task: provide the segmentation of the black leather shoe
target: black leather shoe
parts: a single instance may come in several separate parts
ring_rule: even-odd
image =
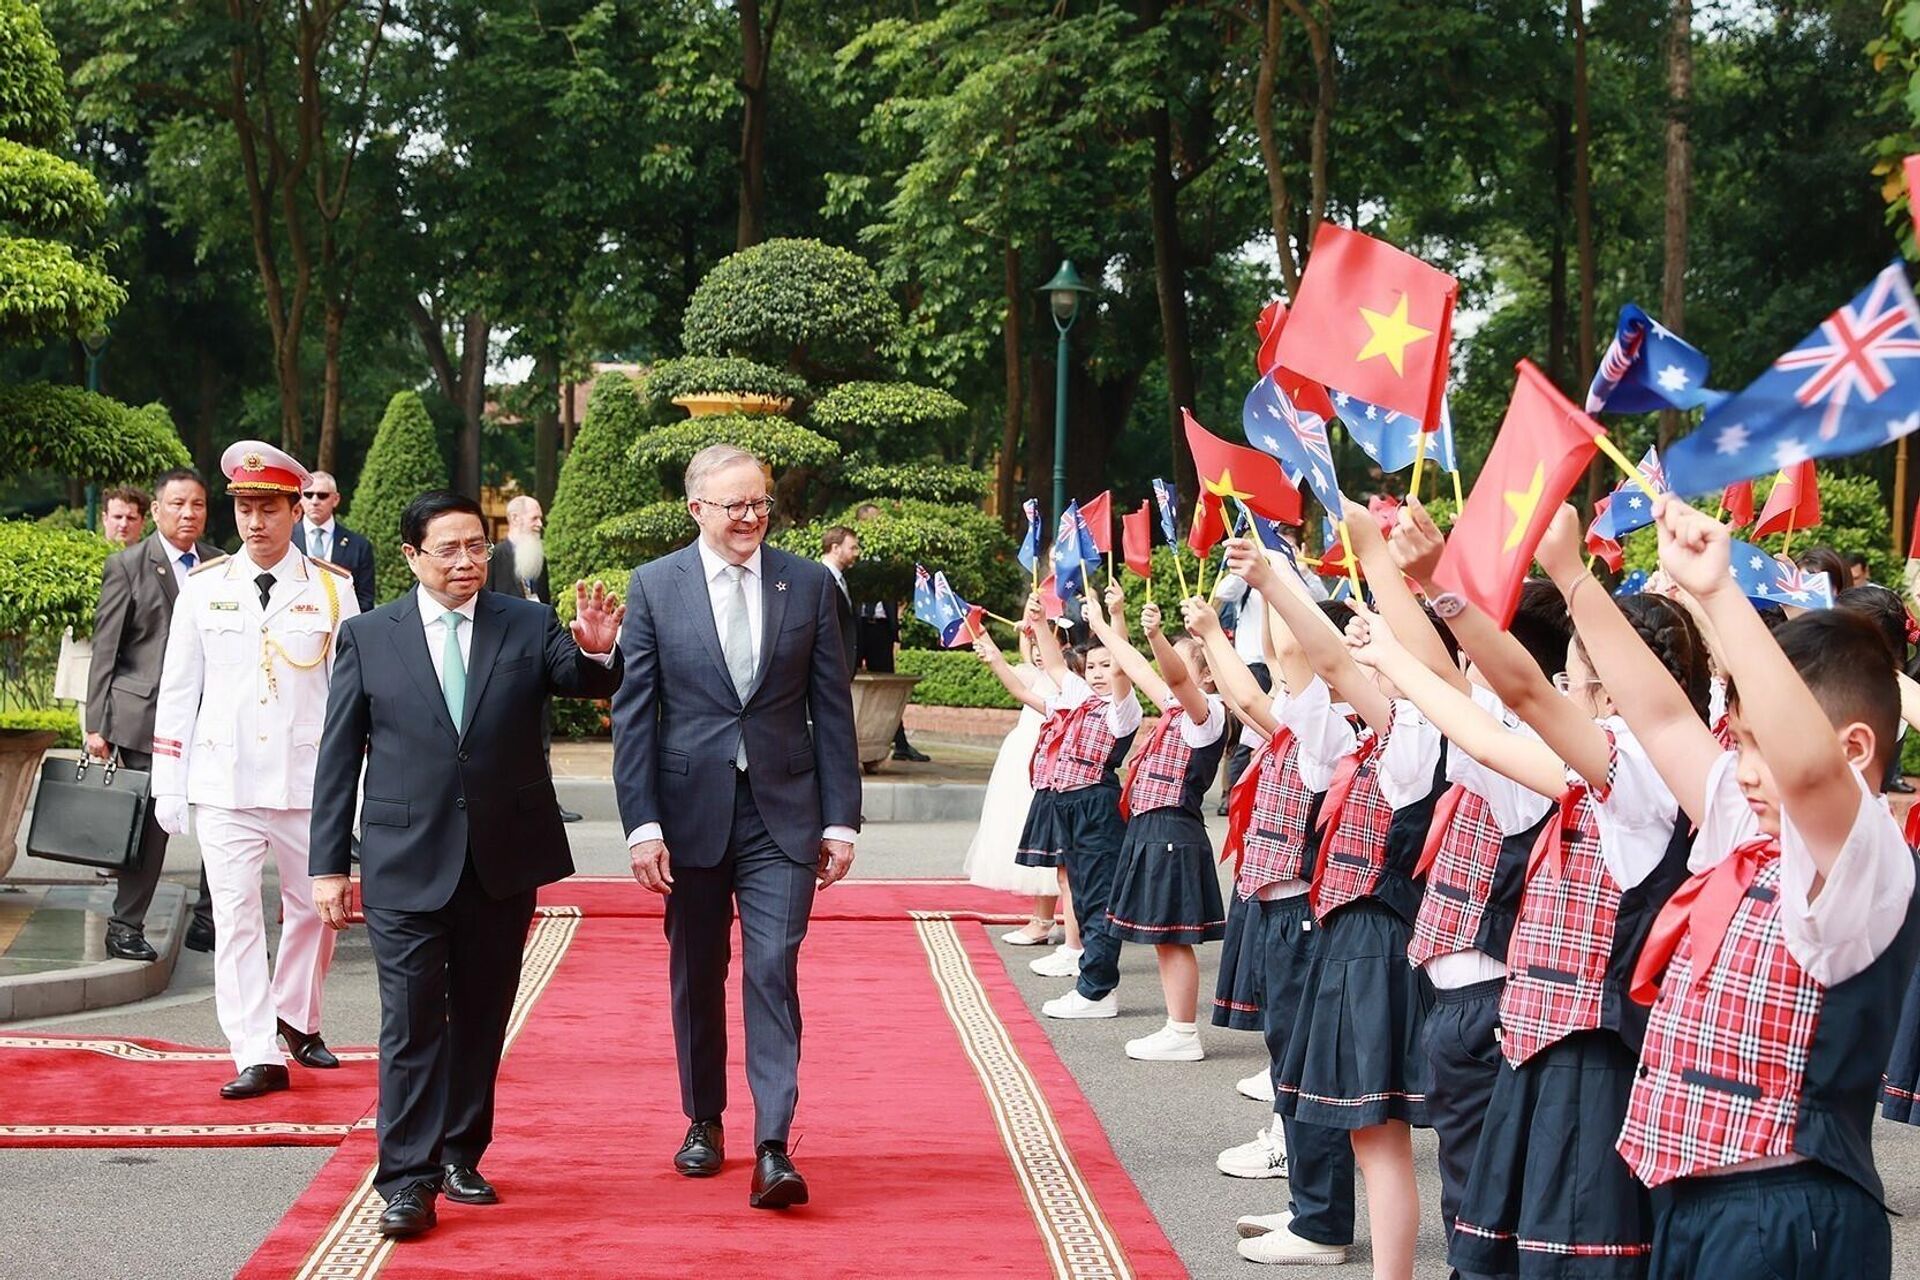
[[[187,948],[198,952],[209,953],[215,949],[215,931],[212,925],[195,919],[188,927],[183,943]]]
[[[449,1164],[444,1166],[441,1190],[449,1200],[464,1204],[486,1205],[498,1203],[499,1198],[496,1190],[472,1165]]]
[[[695,1120],[690,1125],[682,1145],[674,1160],[675,1167],[681,1174],[691,1177],[712,1176],[720,1172],[724,1159],[724,1143],[721,1122],[717,1120]]]
[[[334,1069],[341,1065],[338,1059],[326,1046],[318,1032],[308,1033],[300,1032],[281,1018],[277,1021],[278,1033],[286,1044],[293,1059],[306,1067],[317,1069]]]
[[[289,1089],[290,1081],[288,1070],[283,1064],[261,1064],[245,1068],[237,1078],[221,1087],[220,1093],[223,1098],[231,1100],[247,1099]]]
[[[106,934],[105,948],[110,956],[133,961],[152,962],[158,959],[158,954],[141,932],[134,930],[110,930]]]
[[[930,757],[910,746],[896,748],[892,755],[892,760],[922,763],[930,762]]]
[[[389,1201],[380,1218],[380,1230],[385,1237],[396,1239],[416,1237],[436,1226],[437,1220],[434,1204],[435,1197],[431,1182],[416,1185],[398,1193]]]
[[[1914,786],[1902,777],[1894,780],[1886,789],[1891,792],[1903,794],[1912,794],[1916,791]]]
[[[559,809],[559,814],[560,818],[563,823],[575,823],[583,820],[582,814],[566,809],[563,805]]]
[[[756,1208],[779,1209],[807,1204],[809,1198],[807,1184],[797,1171],[782,1144],[762,1143],[759,1147],[749,1200],[750,1206]]]

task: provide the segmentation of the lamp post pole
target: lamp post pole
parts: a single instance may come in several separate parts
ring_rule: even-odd
[[[1052,495],[1052,517],[1056,526],[1066,506],[1066,450],[1069,353],[1068,334],[1078,316],[1082,296],[1093,291],[1082,281],[1070,260],[1063,260],[1053,278],[1040,288],[1048,295],[1050,309],[1058,334],[1056,357],[1056,382]]]
[[[81,340],[86,359],[86,391],[96,395],[99,391],[99,365],[109,339],[108,333],[103,329],[88,334]],[[99,532],[99,484],[91,481],[85,486],[85,517],[87,529]]]

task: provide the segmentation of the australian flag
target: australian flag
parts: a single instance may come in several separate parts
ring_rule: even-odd
[[[941,616],[939,628],[943,646],[950,648],[972,643],[976,637],[984,633],[984,608],[970,605],[951,588],[943,572],[936,572],[933,581],[933,597]]]
[[[1595,373],[1585,404],[1586,413],[1631,413],[1670,409],[1683,410],[1716,403],[1726,394],[1706,389],[1709,357],[1659,324],[1635,303],[1624,305],[1614,336]]]
[[[1736,539],[1730,542],[1730,565],[1734,579],[1748,598],[1758,604],[1790,605],[1812,609],[1832,607],[1833,589],[1826,572],[1806,573],[1785,557],[1772,556],[1749,543]]]
[[[1057,534],[1052,551],[1052,565],[1056,579],[1056,591],[1063,601],[1069,602],[1080,592],[1084,578],[1081,529],[1084,525],[1079,514],[1077,501],[1070,501],[1061,516]]]
[[[1628,480],[1611,493],[1608,508],[1595,519],[1590,532],[1617,543],[1627,534],[1653,523],[1655,502],[1634,482]],[[1658,495],[1669,491],[1664,469],[1661,464],[1655,447],[1650,446],[1637,468]]]
[[[1305,481],[1326,511],[1338,514],[1343,510],[1343,498],[1335,471],[1327,422],[1316,413],[1298,408],[1270,374],[1258,380],[1243,403],[1243,428],[1249,442],[1280,461],[1290,480]]]
[[[1697,431],[1667,447],[1665,462],[1674,492],[1685,494],[1717,493],[1730,483],[1784,469],[1807,459],[1840,456],[1866,451],[1920,430],[1920,311],[1900,260],[1895,260],[1868,286],[1747,387],[1709,410]]]
[[[1035,572],[1041,546],[1041,517],[1038,499],[1029,498],[1022,504],[1027,521],[1027,532],[1018,553],[1018,560],[1029,574]]]
[[[1353,441],[1373,459],[1383,473],[1391,474],[1410,468],[1417,458],[1420,445],[1421,426],[1417,419],[1359,399],[1344,392],[1333,392],[1332,403]],[[1444,471],[1456,471],[1458,467],[1449,408],[1443,397],[1439,426],[1426,441],[1427,461]]]
[[[1152,485],[1162,533],[1169,547],[1179,547],[1180,541],[1177,532],[1177,492],[1161,478],[1154,478]]]

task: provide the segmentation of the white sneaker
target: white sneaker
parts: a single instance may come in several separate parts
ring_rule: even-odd
[[[1264,1102],[1270,1106],[1276,1099],[1270,1071],[1262,1071],[1236,1081],[1236,1089],[1239,1094],[1253,1100]]]
[[[1133,1060],[1190,1062],[1204,1060],[1205,1053],[1197,1032],[1182,1032],[1164,1024],[1161,1029],[1147,1036],[1129,1040],[1125,1046],[1126,1055]]]
[[[1238,1254],[1245,1260],[1264,1264],[1337,1266],[1346,1263],[1348,1249],[1343,1246],[1324,1245],[1298,1236],[1282,1225],[1250,1238],[1242,1238],[1237,1245]]]
[[[1078,976],[1080,959],[1084,952],[1061,945],[1051,952],[1030,962],[1029,971],[1044,977],[1073,978]]]
[[[1274,1214],[1241,1216],[1236,1223],[1236,1230],[1240,1239],[1249,1239],[1256,1238],[1272,1232],[1286,1229],[1292,1220],[1292,1214],[1288,1209]]]
[[[1113,1018],[1118,1015],[1117,996],[1111,992],[1097,1000],[1091,1000],[1082,995],[1076,988],[1042,1005],[1042,1012],[1047,1016],[1059,1019],[1096,1019]]]
[[[1254,1179],[1288,1177],[1288,1162],[1283,1136],[1272,1128],[1262,1128],[1252,1141],[1222,1151],[1216,1159],[1216,1166],[1220,1172],[1232,1177]]]

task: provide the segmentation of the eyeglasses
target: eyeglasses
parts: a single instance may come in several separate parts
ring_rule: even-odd
[[[332,491],[304,491],[302,496],[307,499],[320,499],[328,497],[336,496]]]
[[[427,556],[443,564],[451,566],[466,558],[480,564],[489,561],[494,549],[494,545],[484,540],[466,543],[447,544],[432,548],[416,548],[418,554]]]
[[[700,505],[724,510],[729,520],[736,522],[744,521],[750,510],[763,521],[769,518],[774,506],[773,500],[768,498],[732,503],[718,503],[703,499],[696,498],[692,500]]]
[[[1575,687],[1575,683],[1567,672],[1562,671],[1554,675],[1552,681],[1554,688],[1563,695],[1570,695]],[[1589,678],[1580,682],[1578,686],[1582,691],[1603,684],[1599,679]]]

